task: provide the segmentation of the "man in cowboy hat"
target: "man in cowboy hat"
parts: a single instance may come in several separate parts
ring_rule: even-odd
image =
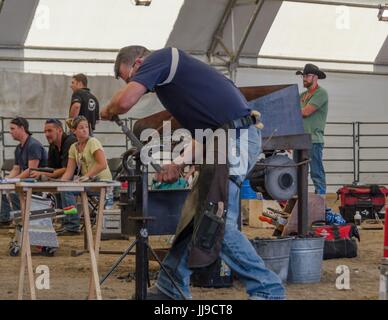
[[[315,194],[326,194],[326,181],[322,158],[324,142],[324,131],[326,123],[328,108],[328,96],[327,91],[318,84],[318,79],[326,79],[326,74],[313,64],[306,64],[303,71],[297,71],[296,74],[302,76],[304,86],[307,90],[301,94],[301,110],[303,118],[305,132],[311,134],[312,144],[312,148],[310,152],[310,156],[311,160],[310,165],[310,175],[315,187]]]

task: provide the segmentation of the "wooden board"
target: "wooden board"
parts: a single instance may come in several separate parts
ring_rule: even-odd
[[[15,188],[15,184],[5,183],[0,183],[0,190],[14,190]]]
[[[24,187],[45,188],[55,188],[59,186],[60,187],[81,187],[90,188],[94,187],[98,188],[103,187],[111,187],[118,186],[121,184],[120,183],[116,181],[108,182],[69,182],[63,181],[65,182],[33,182],[35,183],[27,182],[20,182],[15,184],[16,187]]]
[[[317,195],[313,193],[308,193],[308,223],[309,229],[314,221],[321,220],[325,220],[325,200],[323,196]],[[283,232],[283,236],[298,232],[298,198],[293,199],[289,200],[285,209],[285,212],[289,213],[292,212],[285,227]]]
[[[246,199],[241,199],[241,211],[244,220],[244,216],[250,227],[257,228],[267,228],[272,229],[275,227],[266,222],[259,220],[259,216],[261,216],[264,210],[268,210],[270,208],[281,210],[281,209],[277,201],[268,200]]]
[[[15,188],[17,191],[20,190],[26,191],[31,188],[32,188],[34,192],[62,192],[64,191],[69,192],[73,191],[81,192],[87,189],[90,191],[95,191],[99,192],[100,188],[115,187],[120,186],[120,183],[118,181],[106,182],[64,182],[56,181],[54,182],[33,182],[35,183],[27,182],[20,182],[15,184]]]
[[[361,223],[361,229],[364,230],[380,230],[384,229],[384,225],[382,221],[378,221],[373,219],[369,219],[364,221]]]

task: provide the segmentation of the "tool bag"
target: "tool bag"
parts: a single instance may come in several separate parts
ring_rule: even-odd
[[[312,224],[312,228],[316,235],[325,237],[324,250],[324,254],[323,259],[346,258],[352,258],[357,256],[357,245],[356,238],[360,242],[360,237],[357,226],[351,223],[344,225],[327,225],[322,221],[317,221]]]
[[[188,265],[190,269],[207,267],[214,263],[218,259],[222,246],[225,228],[225,223],[228,206],[229,174],[229,164],[227,160],[225,164],[218,158],[219,154],[218,150],[223,145],[218,143],[218,138],[214,137],[214,146],[205,152],[213,152],[214,164],[208,163],[201,165],[197,183],[195,187],[199,189],[198,205],[196,209],[197,213],[194,218],[194,227],[191,246],[188,257]],[[225,155],[229,154],[226,145]]]
[[[350,223],[354,222],[354,216],[358,210],[359,211],[363,220],[370,219],[375,219],[377,215],[380,219],[384,219],[384,214],[379,214],[379,211],[385,206],[385,197],[388,191],[384,186],[372,185],[352,186],[354,185],[345,185],[337,191],[338,198],[341,200],[340,213],[346,221]]]
[[[213,264],[218,258],[221,250],[224,233],[226,213],[228,201],[228,180],[229,166],[227,165],[202,165],[198,179],[198,188],[202,189],[200,192],[200,202],[198,205],[198,213],[194,219],[194,226],[191,249],[189,250],[188,263],[189,268],[202,268]],[[222,209],[222,215],[216,214]],[[224,207],[220,208],[219,203],[222,203]]]

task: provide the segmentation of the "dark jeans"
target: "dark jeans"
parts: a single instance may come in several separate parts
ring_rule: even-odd
[[[65,215],[65,216],[62,220],[62,227],[67,231],[74,232],[78,232],[80,229],[80,217],[79,213],[75,214],[71,214]],[[71,192],[63,192],[59,195],[61,195],[61,200],[62,208],[65,208],[72,205],[76,207],[77,209],[77,204],[75,196],[75,194]]]
[[[10,203],[6,194],[2,195],[1,209],[0,216],[0,222],[8,222],[11,220],[10,215],[10,211],[16,210],[20,210],[20,202],[18,194],[14,193],[9,193],[9,197],[12,203],[12,209],[11,209]]]
[[[310,160],[311,158],[310,167],[310,172],[311,178],[314,184],[316,194],[326,194],[326,182],[325,173],[323,165],[323,151],[324,143],[312,143],[312,148],[310,152]]]
[[[79,213],[77,214],[73,214],[67,215],[62,221],[62,225],[65,230],[70,231],[79,231],[80,225],[80,217]],[[77,207],[76,196],[81,194],[78,192],[62,192],[61,197],[62,209],[69,206],[73,206]],[[106,195],[105,208],[108,204],[106,203],[113,204],[113,193],[110,189]],[[88,197],[99,197],[99,192],[87,192]]]

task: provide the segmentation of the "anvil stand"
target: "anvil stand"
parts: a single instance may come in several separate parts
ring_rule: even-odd
[[[293,150],[295,153],[296,163],[305,163],[297,167],[297,184],[298,206],[298,226],[297,230],[299,235],[307,235],[309,230],[308,219],[308,163],[306,162],[309,158],[309,151],[311,148],[311,139],[310,134],[297,134],[293,135],[266,137],[262,139],[263,147],[263,151],[284,150]]]
[[[138,152],[134,159],[136,163],[135,169],[132,176],[129,171],[127,176],[122,176],[119,180],[128,182],[128,188],[127,192],[128,198],[128,205],[132,205],[136,215],[128,218],[135,221],[136,238],[116,261],[112,266],[106,275],[101,278],[100,285],[102,285],[105,281],[114,271],[136,245],[135,282],[135,300],[145,300],[147,297],[147,289],[149,282],[149,265],[148,252],[150,252],[171,281],[174,286],[179,292],[182,298],[186,300],[185,296],[175,281],[163,265],[161,261],[149,243],[147,226],[148,222],[154,220],[154,217],[148,215],[148,171],[147,166],[142,166],[140,159],[140,152]],[[135,191],[132,186],[136,185]]]

